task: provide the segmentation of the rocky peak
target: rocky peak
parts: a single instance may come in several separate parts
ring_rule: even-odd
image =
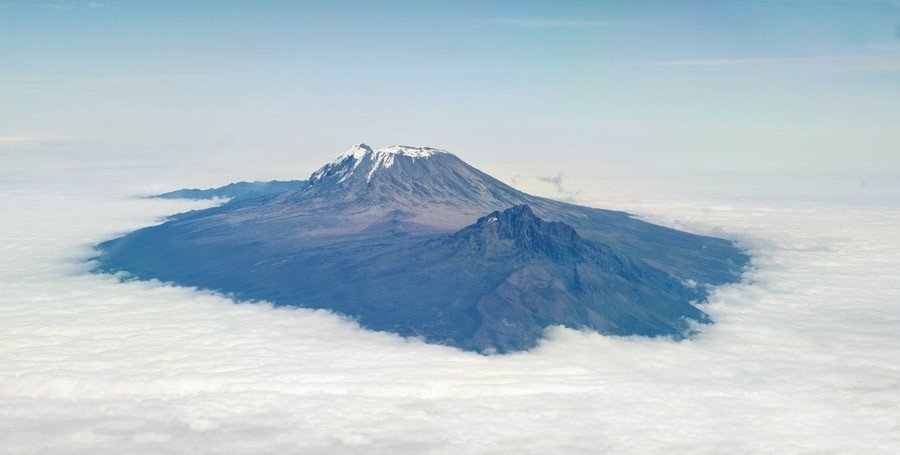
[[[586,241],[581,238],[574,228],[562,222],[546,221],[537,216],[530,206],[524,204],[514,206],[502,211],[495,211],[481,218],[475,224],[459,233],[467,236],[478,235],[483,239],[512,240],[517,248],[527,253],[544,255],[554,259],[563,259],[567,258],[576,259],[583,258],[592,246]]]

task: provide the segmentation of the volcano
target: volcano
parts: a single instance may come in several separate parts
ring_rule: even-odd
[[[354,319],[364,328],[390,332],[484,353],[516,351],[535,347],[546,327],[557,325],[593,330],[604,334],[685,337],[691,334],[692,321],[711,322],[698,305],[706,298],[709,287],[736,281],[749,258],[730,241],[678,231],[641,221],[624,212],[585,207],[523,193],[474,168],[447,151],[425,147],[395,146],[376,150],[359,143],[313,173],[307,181],[238,183],[220,189],[175,191],[162,197],[225,195],[233,198],[218,207],[176,215],[160,225],[145,228],[99,245],[98,272],[125,272],[139,279],[153,279],[228,293],[239,299],[268,301],[280,306],[327,309]]]

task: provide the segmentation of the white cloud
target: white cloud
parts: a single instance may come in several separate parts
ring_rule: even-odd
[[[27,136],[0,136],[0,150],[33,150],[41,145],[44,149],[57,148],[61,148],[72,144],[70,139],[43,137]]]
[[[506,356],[485,357],[364,330],[329,313],[233,303],[220,296],[146,282],[119,283],[112,277],[89,275],[80,260],[90,254],[90,244],[115,234],[158,221],[161,215],[203,204],[126,199],[110,194],[110,171],[69,175],[63,171],[53,185],[0,187],[0,358],[0,446],[11,453],[144,453],[407,452],[636,453],[659,452],[730,453],[896,453],[900,448],[897,422],[900,417],[900,308],[896,299],[900,288],[900,211],[896,207],[729,205],[701,202],[628,205],[667,224],[702,232],[723,231],[741,239],[757,256],[752,283],[720,288],[707,309],[717,322],[693,340],[680,343],[638,338],[614,338],[562,329],[551,330],[551,339],[534,351]],[[154,179],[117,176],[114,183],[131,180],[146,186]]]
[[[5,145],[14,145],[32,143],[39,142],[39,139],[31,137],[23,136],[0,136],[0,146]]]

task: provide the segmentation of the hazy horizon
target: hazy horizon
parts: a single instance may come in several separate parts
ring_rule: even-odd
[[[544,169],[587,180],[599,169],[638,175],[753,172],[805,175],[840,174],[862,181],[873,175],[900,176],[900,131],[894,126],[900,112],[900,6],[896,1],[602,2],[456,2],[452,7],[436,2],[256,2],[252,3],[42,0],[3,2],[0,6],[0,99],[0,152],[9,159],[39,155],[138,161],[177,168],[202,167],[240,179],[301,177],[353,143],[428,145],[456,152],[467,160],[510,174],[538,175]],[[232,172],[231,162],[239,162],[244,176]]]
[[[0,448],[11,453],[612,453],[900,453],[900,265],[900,0],[596,1],[549,2],[253,1],[0,0],[0,339]],[[93,272],[98,244],[189,210],[205,209],[221,202],[136,198],[187,187],[210,188],[237,181],[301,179],[360,141],[377,148],[400,144],[439,147],[519,190],[594,207],[622,210],[669,228],[731,240],[753,258],[739,282],[714,288],[701,309],[715,321],[688,339],[605,336],[555,325],[535,349],[508,355],[483,355],[371,330],[331,311],[276,307],[267,302],[239,302],[219,293]]]

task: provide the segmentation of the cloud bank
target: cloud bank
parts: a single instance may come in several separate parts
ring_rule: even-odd
[[[722,453],[890,453],[900,451],[900,301],[900,211],[896,207],[804,206],[741,204],[726,205],[704,202],[628,205],[631,210],[674,227],[736,238],[757,257],[745,283],[718,289],[706,309],[717,322],[695,339],[677,343],[662,339],[616,338],[559,328],[550,331],[548,340],[532,352],[486,357],[361,329],[353,323],[323,311],[277,309],[265,304],[234,304],[223,296],[149,282],[119,282],[115,277],[90,275],[84,263],[93,243],[128,230],[160,221],[161,216],[203,204],[131,199],[108,194],[102,178],[74,186],[0,188],[0,360],[0,445],[9,453],[207,453],[384,453],[409,452],[630,453],[667,452]]]

